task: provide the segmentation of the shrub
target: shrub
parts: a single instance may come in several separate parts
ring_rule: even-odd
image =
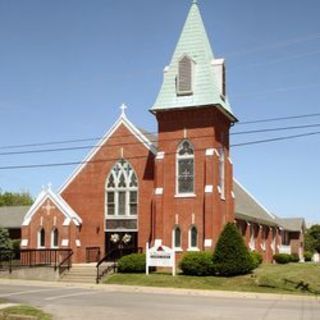
[[[141,254],[131,254],[123,257],[119,259],[118,264],[118,272],[123,273],[141,273],[145,272],[146,268],[146,256],[147,255],[139,253]]]
[[[276,263],[281,264],[286,264],[290,262],[291,262],[291,255],[287,254],[275,254],[273,257],[276,262]]]
[[[228,223],[225,227],[220,236],[217,244],[215,250],[213,257],[213,266],[215,274],[221,276],[233,276],[237,275],[246,274],[250,272],[254,268],[252,259],[248,250],[241,235],[233,223]]]
[[[12,240],[12,248],[14,252],[14,255],[15,259],[20,259],[20,248],[21,240],[19,239],[14,239],[16,240]]]
[[[1,250],[5,251],[8,250],[12,250],[12,242],[9,236],[9,231],[6,229],[0,226],[0,252]]]
[[[312,261],[313,254],[311,252],[307,251],[304,253],[304,256],[305,262],[309,262]]]
[[[298,263],[300,260],[300,258],[298,254],[294,253],[292,253],[290,259],[291,257],[291,262],[296,263]]]
[[[179,266],[182,271],[185,275],[200,276],[207,276],[212,274],[213,270],[212,253],[208,252],[191,252],[183,255],[182,259],[180,262]]]
[[[250,255],[252,259],[254,269],[258,268],[261,263],[262,265],[263,259],[262,255],[258,252],[257,251],[253,251],[249,253],[251,254]]]

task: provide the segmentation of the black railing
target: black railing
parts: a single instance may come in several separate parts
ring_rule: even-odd
[[[142,247],[130,247],[126,248],[117,248],[112,250],[105,255],[96,265],[97,271],[96,283],[98,284],[103,276],[108,272],[112,270],[116,273],[117,263],[117,259],[118,261],[121,257],[134,253],[142,253],[143,251]]]
[[[7,270],[11,273],[14,268],[34,267],[47,266],[53,267],[56,271],[60,264],[65,261],[68,256],[71,260],[72,254],[72,249],[21,249],[19,253],[20,255],[19,260],[17,257],[16,252],[12,251],[0,251],[0,270]]]
[[[0,250],[0,271],[7,270],[8,270],[10,274],[12,271],[14,261],[15,253],[13,250]]]
[[[59,274],[63,273],[66,270],[70,270],[70,269],[72,266],[72,261],[73,251],[71,250],[67,256],[62,260],[58,266]]]
[[[86,262],[89,263],[96,262],[100,261],[101,255],[100,247],[87,247],[86,250]]]

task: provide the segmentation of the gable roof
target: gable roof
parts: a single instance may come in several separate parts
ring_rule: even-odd
[[[134,125],[127,117],[123,111],[118,119],[108,131],[104,135],[96,145],[87,155],[81,163],[72,173],[69,177],[59,189],[59,193],[61,194],[77,176],[87,164],[99,151],[108,140],[121,125],[123,125],[151,152],[152,152],[155,156],[157,152],[157,148],[149,138],[149,136],[145,134]]]
[[[222,97],[221,93],[217,84],[217,80],[212,63],[214,56],[201,15],[197,2],[194,1],[190,10],[169,66],[165,68],[163,82],[158,96],[151,110],[153,112],[170,109],[176,109],[189,107],[193,107],[217,105],[226,113],[230,116],[235,119],[228,101]],[[192,59],[195,64],[193,80],[193,95],[178,96],[176,93],[176,76],[178,72],[178,65],[181,58],[186,55]]]
[[[0,226],[5,228],[8,229],[16,229],[20,228],[25,216],[27,212],[30,208],[30,206],[14,206],[6,207],[8,206],[4,207],[0,207]]]
[[[274,215],[267,209],[252,195],[235,179],[233,185],[235,197],[235,217],[239,219],[243,219],[248,220],[254,222],[263,223],[269,225],[278,225],[278,218]]]
[[[82,225],[82,220],[79,215],[75,212],[61,196],[53,192],[50,187],[49,187],[41,191],[33,205],[29,209],[25,215],[22,225],[26,226],[30,223],[33,216],[37,211],[49,198],[52,202],[66,218],[67,222],[73,221],[78,227],[81,223]]]
[[[279,222],[284,229],[288,231],[299,232],[306,226],[304,218],[278,218]]]

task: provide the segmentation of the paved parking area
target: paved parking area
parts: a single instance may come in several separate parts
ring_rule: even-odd
[[[169,290],[159,290],[153,289],[149,292],[132,289],[118,289],[114,287],[107,288],[92,286],[68,286],[51,283],[38,285],[34,283],[21,283],[0,280],[0,298],[5,298],[14,303],[28,303],[42,308],[46,311],[55,315],[55,319],[86,319],[110,319],[114,320],[123,319],[129,320],[134,319],[140,320],[147,319],[157,320],[172,319],[194,320],[198,319],[207,320],[241,320],[245,319],[266,320],[276,319],[281,320],[318,320],[320,316],[320,305],[319,300],[315,299],[296,298],[292,299],[282,299],[277,296],[244,298],[240,296],[230,294],[212,295],[173,292]]]

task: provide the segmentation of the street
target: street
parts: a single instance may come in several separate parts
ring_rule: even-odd
[[[51,283],[38,285],[34,283],[25,283],[21,284],[16,282],[0,281],[0,297],[16,303],[28,303],[54,315],[56,319],[98,319],[110,319],[114,320],[123,319],[147,319],[158,320],[171,319],[236,320],[252,319],[257,320],[286,320],[319,319],[320,305],[318,300],[301,298],[291,299],[281,299],[277,296],[264,298],[260,296],[258,298],[228,297],[228,293],[221,297],[208,295],[190,294],[176,292],[170,293],[170,289],[155,293],[155,289],[151,292],[137,292],[131,288],[118,290],[117,288],[104,286],[94,287],[57,285]]]

